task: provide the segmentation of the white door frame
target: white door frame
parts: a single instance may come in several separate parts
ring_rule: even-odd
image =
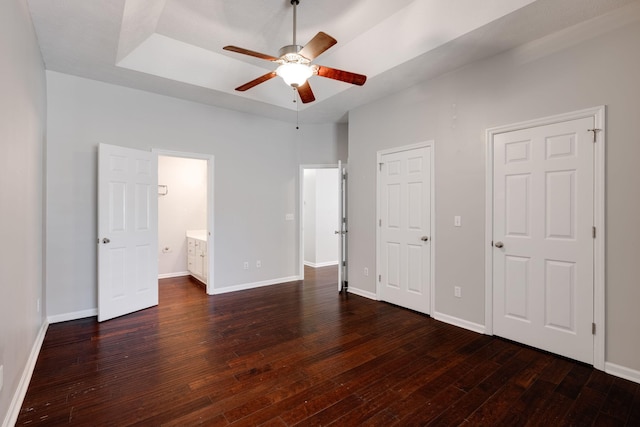
[[[495,135],[514,131],[593,116],[597,141],[594,148],[594,223],[597,231],[594,244],[594,322],[597,327],[594,339],[594,367],[601,370],[605,368],[605,234],[605,117],[606,110],[604,105],[596,107],[492,128],[486,129],[486,174],[485,257],[485,333],[489,335],[493,334],[493,220],[493,143]]]
[[[159,156],[165,156],[205,160],[207,161],[207,228],[208,236],[207,240],[208,270],[206,288],[207,295],[214,295],[214,243],[215,235],[213,239],[210,238],[214,230],[214,166],[214,156],[210,154],[195,153],[189,152],[182,152],[153,148],[152,152]]]
[[[299,166],[299,206],[298,210],[299,226],[299,263],[298,272],[299,280],[304,280],[304,232],[303,228],[304,224],[304,169],[339,169],[339,163],[335,164],[304,164]]]
[[[381,217],[380,205],[381,195],[381,178],[379,165],[381,164],[383,155],[427,147],[431,148],[430,165],[430,181],[431,185],[430,192],[431,197],[430,210],[430,221],[431,235],[429,236],[431,248],[430,253],[430,291],[429,289],[430,300],[429,315],[433,316],[435,312],[435,256],[437,240],[436,238],[435,215],[435,147],[434,140],[429,140],[419,143],[377,151],[376,178],[376,270],[375,277],[379,276],[381,261],[381,233],[379,225],[379,221]],[[376,279],[376,299],[380,301],[380,281]]]

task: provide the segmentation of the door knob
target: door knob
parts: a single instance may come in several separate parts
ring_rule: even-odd
[[[429,239],[429,237],[427,236],[422,236],[421,239],[423,241],[428,241]]]
[[[338,230],[334,231],[334,234],[340,234],[340,231],[336,231]]]
[[[102,242],[104,243],[102,244],[106,244],[110,243],[110,239],[108,238],[103,238]]]
[[[497,241],[499,242],[495,242],[494,246],[498,248],[502,248],[504,246],[503,242]]]

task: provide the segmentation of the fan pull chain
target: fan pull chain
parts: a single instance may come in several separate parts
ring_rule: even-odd
[[[295,88],[293,88],[293,93],[294,93],[293,97],[293,101],[296,105],[296,128],[298,131],[299,127],[299,105],[297,101],[297,89]]]

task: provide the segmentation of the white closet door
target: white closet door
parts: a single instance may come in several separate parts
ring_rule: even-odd
[[[380,236],[379,295],[382,300],[424,313],[430,312],[431,273],[431,217],[431,147],[421,147],[382,155],[379,172],[380,216]]]
[[[593,363],[593,292],[594,242],[593,238],[594,212],[594,140],[588,129],[593,128],[593,117],[575,120],[500,134],[493,137],[494,187],[493,320],[494,334],[588,363]]]

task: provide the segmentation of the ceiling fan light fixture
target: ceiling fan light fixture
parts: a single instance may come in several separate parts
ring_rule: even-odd
[[[295,88],[303,85],[313,74],[313,69],[309,65],[293,62],[295,63],[282,63],[276,70],[276,74],[284,80],[286,84]]]

